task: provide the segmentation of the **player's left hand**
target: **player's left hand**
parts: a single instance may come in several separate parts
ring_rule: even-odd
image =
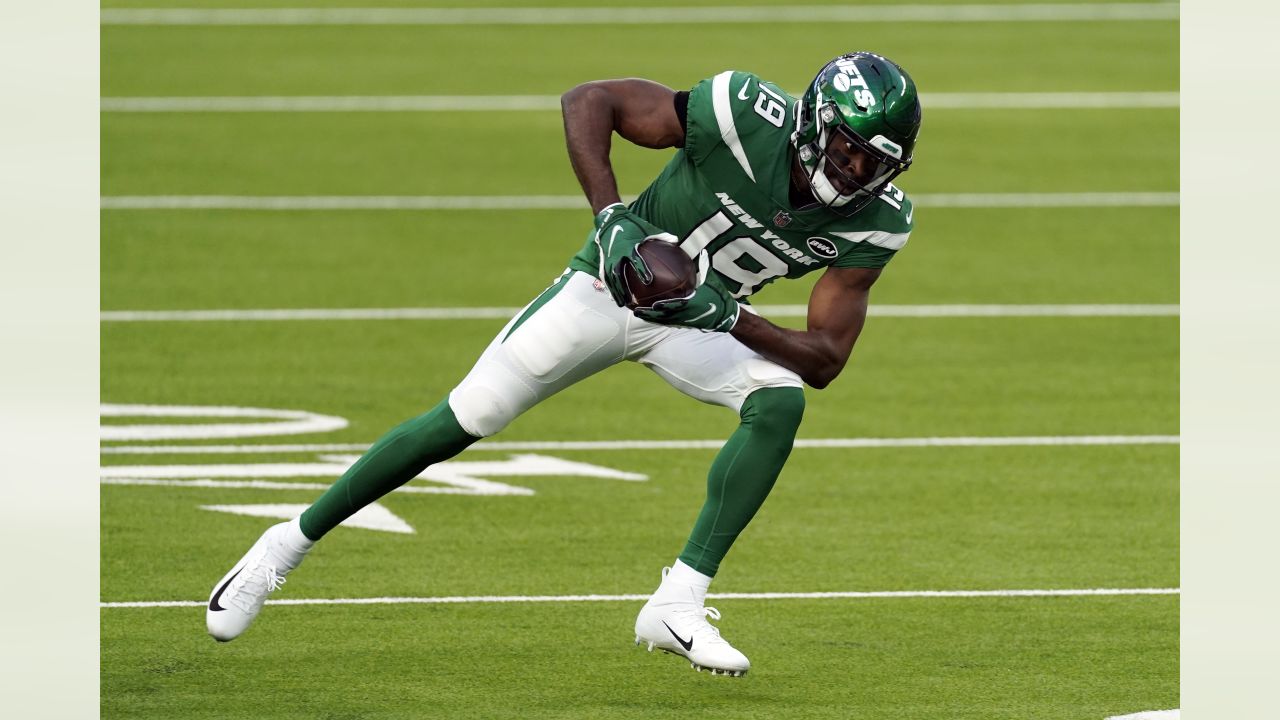
[[[740,313],[740,305],[709,271],[702,282],[688,298],[660,301],[651,306],[634,309],[634,314],[644,320],[658,324],[688,327],[713,332],[728,332],[735,326]]]

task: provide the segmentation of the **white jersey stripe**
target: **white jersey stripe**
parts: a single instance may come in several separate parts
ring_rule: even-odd
[[[722,138],[749,178],[755,183],[754,174],[740,142],[733,119],[733,112],[731,104],[731,89],[729,84],[732,76],[732,71],[724,71],[713,78],[712,89],[713,107]]]
[[[866,242],[877,246],[897,251],[904,247],[908,240],[909,233],[894,234],[882,231],[860,231],[856,232],[832,232],[831,234],[854,243]]]

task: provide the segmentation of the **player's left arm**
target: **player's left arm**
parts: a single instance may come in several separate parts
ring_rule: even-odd
[[[843,268],[831,267],[819,278],[812,291],[808,306],[807,329],[802,331],[782,328],[757,315],[743,312],[731,332],[734,337],[766,358],[797,373],[810,386],[821,389],[829,385],[842,371],[864,326],[871,288],[882,272],[880,268]]]

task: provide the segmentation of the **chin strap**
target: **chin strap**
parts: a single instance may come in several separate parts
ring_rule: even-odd
[[[827,207],[841,207],[853,198],[849,196],[842,196],[837,193],[824,171],[825,157],[818,163],[810,177],[810,182],[815,196],[819,203]]]

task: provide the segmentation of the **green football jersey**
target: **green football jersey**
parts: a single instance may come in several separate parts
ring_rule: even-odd
[[[709,253],[714,270],[735,298],[744,299],[779,277],[795,278],[828,266],[880,268],[906,243],[912,226],[912,204],[903,191],[889,184],[881,197],[849,218],[822,208],[795,210],[789,199],[791,151],[790,138],[795,128],[797,101],[776,86],[748,73],[727,71],[697,84],[688,94],[686,142],[651,185],[629,207],[641,217],[681,239],[681,247],[693,258],[703,249]],[[598,251],[591,235],[569,266],[594,275],[598,274]]]

